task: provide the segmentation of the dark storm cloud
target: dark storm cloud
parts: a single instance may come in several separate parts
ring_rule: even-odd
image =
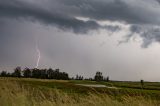
[[[14,0],[9,0],[2,2],[1,0],[0,5],[0,15],[1,17],[10,18],[23,18],[28,19],[34,21],[38,21],[42,22],[46,24],[52,24],[57,26],[64,30],[66,29],[70,29],[74,31],[76,33],[86,33],[90,30],[95,30],[101,28],[108,28],[108,30],[117,30],[120,28],[117,26],[103,26],[99,25],[96,21],[92,20],[85,21],[81,20],[79,20],[69,14],[63,14],[59,12],[56,12],[56,10],[52,11],[36,5],[22,1]]]
[[[35,21],[41,22],[47,25],[54,25],[64,30],[69,29],[73,30],[73,32],[78,33],[86,33],[90,30],[105,29],[107,29],[114,32],[114,31],[121,30],[119,26],[108,25],[104,26],[100,25],[97,21],[112,21],[110,22],[116,21],[131,25],[131,29],[132,33],[137,32],[134,33],[138,33],[137,30],[132,29],[134,25],[144,27],[139,29],[138,28],[139,32],[144,32],[144,30],[149,29],[148,33],[139,33],[142,38],[146,39],[151,40],[150,42],[156,41],[160,42],[159,41],[158,35],[154,31],[155,26],[159,26],[160,24],[160,7],[159,0],[104,0],[45,0],[47,1],[39,0],[40,1],[32,0],[7,0],[3,1],[1,0],[0,3],[0,17],[3,18],[14,18],[19,19],[21,18],[30,20],[34,22]],[[81,20],[75,17],[81,17],[88,18],[88,20]],[[150,34],[150,37],[147,37],[146,34]],[[150,28],[146,27],[144,26],[149,26]],[[146,40],[144,40],[145,44]],[[151,43],[146,43],[149,44]]]
[[[160,24],[159,18],[156,16],[159,16],[159,11],[156,9],[159,9],[159,5],[157,1],[155,0],[149,1],[151,0],[77,0],[68,0],[70,1],[64,0],[52,0],[51,3],[52,7],[56,1],[56,5],[59,5],[59,7],[53,7],[51,8],[59,10],[63,13],[68,13],[71,15],[75,15],[79,16],[88,17],[92,19],[101,20],[122,21],[124,21],[130,23],[150,24]],[[153,19],[154,16],[154,21]],[[157,22],[158,20],[158,23]]]
[[[160,3],[160,0],[157,0],[158,3]]]
[[[131,26],[130,29],[131,33],[128,35],[126,37],[125,41],[127,41],[136,33],[140,35],[140,36],[143,40],[142,47],[148,47],[148,45],[154,42],[160,42],[160,36],[159,32],[160,18],[159,20],[160,14],[160,3],[159,5],[160,0],[114,0],[78,0],[80,1],[72,0],[68,1],[62,0],[58,0],[59,4],[63,4],[64,9],[70,11],[72,15],[76,15],[85,17],[89,17],[90,19],[101,20],[106,20],[124,22],[130,25]],[[68,8],[72,8],[73,9],[68,9]]]
[[[158,26],[146,26],[136,25],[132,25],[130,28],[131,32],[132,33],[128,35],[128,39],[129,38],[134,34],[139,34],[143,41],[142,45],[141,46],[145,48],[149,46],[151,43],[156,42],[160,42],[160,27]]]

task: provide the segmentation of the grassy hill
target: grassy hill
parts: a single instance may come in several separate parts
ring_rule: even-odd
[[[23,78],[0,78],[0,106],[40,106],[83,106],[81,105],[86,106],[90,105],[97,106],[151,106],[160,105],[160,83],[158,82],[145,82],[144,85],[144,89],[141,89],[141,87],[140,82],[122,82],[118,81],[102,82],[89,81],[81,80],[83,81],[75,80],[53,80],[37,79],[27,78],[29,79]],[[78,85],[76,84],[98,84],[105,85],[111,87],[115,87],[113,88],[101,87],[95,88],[97,87],[89,87]]]

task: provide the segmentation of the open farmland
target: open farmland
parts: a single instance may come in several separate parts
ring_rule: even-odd
[[[58,106],[56,105],[63,106],[77,105],[79,106],[83,105],[84,106],[92,105],[99,106],[99,105],[104,106],[125,106],[123,105],[129,106],[127,105],[136,106],[134,105],[141,106],[150,106],[159,105],[160,101],[160,93],[159,89],[160,87],[160,83],[156,82],[145,82],[145,86],[143,90],[138,82],[116,82],[112,81],[108,82],[83,81],[71,80],[50,80],[34,79],[28,78],[30,79],[22,78],[0,78],[0,105],[3,106],[24,106],[30,106],[34,105],[38,106],[40,105],[45,106]],[[94,85],[98,84],[115,87],[116,88],[100,87],[88,87],[80,85],[76,85],[78,84],[86,84],[90,85],[90,84]]]

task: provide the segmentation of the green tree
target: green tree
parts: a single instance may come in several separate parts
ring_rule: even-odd
[[[103,77],[102,72],[98,72],[100,71],[96,72],[95,78],[93,78],[97,81],[102,81],[103,79]]]
[[[41,69],[40,72],[40,78],[42,79],[46,79],[47,77],[47,70],[45,69]]]
[[[106,81],[109,82],[109,76],[107,76]]]
[[[2,77],[6,77],[7,76],[7,72],[6,71],[2,71],[0,75]]]
[[[23,76],[26,78],[30,78],[32,73],[32,72],[29,68],[25,68],[23,71]]]
[[[40,78],[41,73],[39,69],[35,68],[32,70],[32,77],[35,78]]]
[[[14,70],[13,76],[16,77],[21,77],[21,67],[16,67]]]
[[[49,79],[53,79],[54,77],[54,70],[51,68],[50,67],[47,71],[47,78]]]

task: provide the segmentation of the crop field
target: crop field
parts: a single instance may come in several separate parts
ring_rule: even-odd
[[[142,90],[140,82],[125,82],[119,81],[101,82],[82,80],[49,80],[43,79],[21,78],[13,78],[1,77],[0,80],[0,106],[89,106],[87,105],[96,106],[159,106],[160,104],[160,83],[158,82],[144,82],[144,87]],[[107,87],[98,87],[82,86],[85,85],[104,85]]]

